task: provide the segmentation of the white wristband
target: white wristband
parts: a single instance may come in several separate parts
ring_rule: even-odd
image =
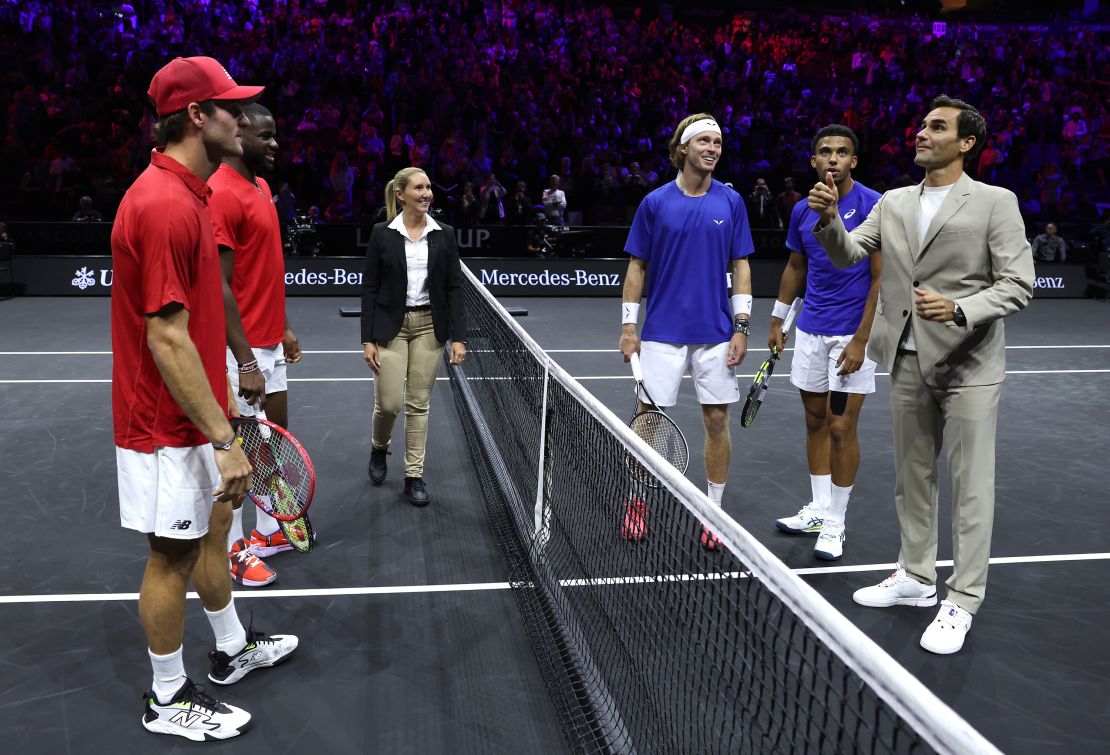
[[[640,307],[640,303],[636,302],[622,302],[622,325],[627,324],[631,324],[636,325],[638,321],[638,315]]]
[[[773,308],[772,315],[773,318],[777,318],[784,321],[791,308],[792,305],[776,300]]]
[[[745,294],[739,294],[731,296],[731,310],[734,317],[738,315],[751,315],[753,303],[753,296]]]

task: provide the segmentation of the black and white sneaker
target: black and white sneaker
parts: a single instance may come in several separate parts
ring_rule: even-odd
[[[181,736],[197,742],[228,739],[240,735],[250,727],[251,715],[244,710],[217,700],[204,692],[204,688],[187,679],[168,704],[160,704],[152,691],[145,691],[144,696],[145,710],[142,723],[147,730],[155,733]]]
[[[214,683],[224,685],[233,684],[255,669],[273,666],[284,661],[298,646],[298,638],[293,635],[278,635],[270,636],[262,632],[255,632],[252,625],[247,634],[247,644],[242,650],[232,656],[216,649],[209,652],[210,670],[208,677]]]

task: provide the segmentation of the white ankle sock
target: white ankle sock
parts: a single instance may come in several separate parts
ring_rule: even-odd
[[[167,655],[157,655],[148,648],[148,652],[153,670],[153,677],[152,690],[158,702],[163,705],[169,703],[176,691],[180,688],[187,678],[185,672],[183,664],[183,650],[180,645],[177,650]]]
[[[723,493],[726,485],[725,483],[719,483],[707,482],[707,494],[712,503],[719,508],[722,506]]]
[[[205,613],[214,632],[217,650],[221,651],[230,655],[243,649],[246,645],[246,631],[242,625],[234,607],[233,597],[225,608],[212,612],[205,609]]]
[[[831,493],[832,479],[831,474],[825,475],[811,475],[811,491],[813,504],[822,512],[827,510],[831,500]]]
[[[262,510],[256,508],[256,524],[255,528],[258,533],[265,536],[271,535],[279,529],[278,521]]]
[[[845,521],[846,511],[851,493],[854,486],[841,487],[834,484],[830,484],[831,490],[831,499],[830,503],[826,509],[826,517],[843,523]]]
[[[242,506],[232,509],[232,520],[228,532],[227,541],[227,548],[230,553],[232,547],[236,542],[244,537],[242,520],[243,514]]]

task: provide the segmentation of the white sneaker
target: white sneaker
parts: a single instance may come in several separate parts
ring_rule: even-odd
[[[811,502],[806,505],[794,516],[777,519],[774,524],[780,530],[793,534],[818,534],[821,530],[823,523],[820,508]]]
[[[240,735],[249,727],[251,716],[244,710],[222,702],[203,692],[203,688],[187,679],[167,704],[160,704],[151,690],[144,693],[144,713],[141,724],[148,730],[155,733],[175,735],[199,742],[226,739]]]
[[[831,561],[839,560],[843,554],[843,546],[845,539],[845,524],[832,519],[825,519],[820,532],[814,551],[815,557],[822,560]]]
[[[949,600],[944,600],[935,619],[924,632],[920,641],[921,647],[933,653],[946,655],[955,653],[961,649],[972,622],[972,615],[968,612]]]
[[[897,570],[879,584],[857,590],[853,595],[853,600],[858,604],[871,607],[888,607],[899,605],[926,607],[937,605],[936,585],[925,585],[907,575],[903,567],[899,565]]]

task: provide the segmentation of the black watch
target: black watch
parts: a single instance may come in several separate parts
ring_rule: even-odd
[[[733,321],[733,332],[745,335],[746,336],[750,336],[750,320],[745,318],[735,317]]]
[[[956,325],[961,326],[966,326],[967,322],[966,316],[961,308],[958,304],[954,304],[954,316],[953,318]]]

